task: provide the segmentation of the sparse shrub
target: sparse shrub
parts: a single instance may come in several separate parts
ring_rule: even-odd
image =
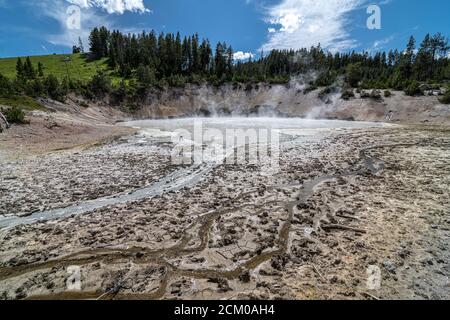
[[[126,100],[128,92],[127,87],[125,81],[122,80],[119,84],[118,87],[113,89],[111,93],[111,98],[113,103],[116,104],[122,103],[122,102]]]
[[[318,95],[318,98],[324,102],[324,103],[328,104],[332,102],[330,98],[328,97],[331,93],[332,94],[338,93],[338,89],[336,87],[332,86],[331,86],[321,90]]]
[[[387,90],[385,90],[384,93],[384,97],[387,98],[391,97],[392,95],[391,91]]]
[[[439,99],[440,102],[444,104],[450,104],[450,86],[449,86],[446,91],[444,95]]]
[[[324,99],[325,97],[333,92],[333,88],[331,87],[327,87],[323,89],[319,92],[318,96],[320,99]]]
[[[111,80],[108,75],[102,71],[99,71],[92,79],[89,84],[89,88],[91,93],[95,95],[94,96],[98,97],[102,97],[106,94],[110,93],[111,89]]]
[[[423,95],[423,91],[422,91],[418,82],[417,81],[413,81],[405,90],[405,94],[409,96],[416,96]]]
[[[50,74],[45,79],[43,83],[44,86],[47,93],[49,97],[55,100],[61,101],[63,102],[65,97],[61,86],[58,80],[54,75]]]
[[[371,97],[370,93],[364,90],[361,90],[360,95],[361,99],[366,99]]]
[[[175,75],[168,78],[168,82],[171,87],[176,87],[180,88],[184,87],[187,81],[186,78],[180,75]]]
[[[169,84],[165,78],[162,78],[162,79],[158,81],[156,85],[158,89],[163,90],[167,89],[169,86]]]
[[[318,88],[315,84],[309,86],[303,90],[303,94],[306,95],[315,90]]]
[[[401,73],[397,70],[394,74],[389,80],[390,87],[396,90],[403,90],[409,86],[410,82],[409,80],[404,79]]]
[[[341,99],[346,100],[350,100],[350,99],[355,97],[355,95],[352,89],[347,89],[342,92]]]
[[[13,85],[9,79],[4,76],[1,73],[0,76],[0,96],[8,96],[14,94],[14,89]]]
[[[14,107],[3,110],[2,108],[2,113],[4,114],[6,118],[9,123],[23,124],[26,123],[25,118],[25,114],[23,110],[21,108],[14,106]]]
[[[124,107],[126,112],[131,113],[132,113],[136,112],[139,108],[140,107],[136,104],[132,103],[127,103]]]
[[[41,80],[39,79],[35,79],[27,82],[25,86],[25,92],[28,96],[33,97],[37,97],[45,95],[46,91],[45,87]]]
[[[290,79],[290,76],[283,76],[279,75],[281,76],[275,76],[268,79],[268,82],[271,84],[285,84],[289,83]]]
[[[378,90],[372,90],[370,94],[370,98],[377,101],[382,100],[381,92]]]
[[[200,85],[203,83],[203,79],[200,75],[196,74],[191,74],[189,78],[189,82],[193,84]]]

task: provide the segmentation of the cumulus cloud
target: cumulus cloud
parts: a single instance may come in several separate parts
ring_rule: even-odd
[[[251,58],[254,58],[255,55],[253,53],[247,52],[239,51],[235,53],[234,54],[233,56],[234,60],[247,60]]]
[[[268,41],[261,47],[265,51],[269,51],[273,49],[295,49],[317,45],[319,42],[323,47],[333,51],[337,51],[349,49],[357,46],[356,41],[352,40],[348,31],[348,27],[349,22],[347,18],[348,14],[361,6],[367,0],[282,0],[279,4],[272,6],[267,9],[267,15],[265,21],[272,26],[269,29]]]
[[[72,4],[77,5],[82,8],[100,8],[106,11],[110,14],[122,14],[127,11],[134,12],[138,12],[143,13],[151,11],[146,8],[142,0],[65,0]]]

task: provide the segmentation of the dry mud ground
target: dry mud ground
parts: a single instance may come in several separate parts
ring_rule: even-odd
[[[159,194],[125,203],[117,203],[82,214],[0,229],[0,299],[450,299],[450,130],[442,127],[410,127],[332,130],[308,137],[285,137],[282,144],[279,172],[268,174],[263,168],[253,165],[223,165],[202,171],[202,179],[175,190],[163,189]],[[34,212],[68,206],[91,199],[134,191],[157,182],[161,177],[180,170],[188,176],[195,174],[197,169],[172,167],[168,159],[172,145],[164,141],[135,135],[121,138],[85,149],[73,149],[19,158],[3,157],[0,175],[0,213],[4,218],[27,217]],[[80,268],[81,291],[67,289],[68,282],[74,280],[73,266]]]

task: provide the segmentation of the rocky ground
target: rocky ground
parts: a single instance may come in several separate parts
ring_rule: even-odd
[[[117,138],[109,143],[84,150],[70,150],[22,159],[5,161],[0,172],[0,179],[2,186],[0,193],[2,200],[0,204],[0,215],[16,215],[25,216],[37,211],[41,211],[68,206],[83,200],[89,200],[135,190],[151,184],[165,176],[170,170],[170,150],[163,145],[156,144],[150,147],[141,141],[144,137],[137,135],[127,137]]]
[[[279,172],[269,174],[259,165],[220,165],[205,173],[203,180],[175,191],[164,192],[154,197],[112,205],[79,215],[0,230],[0,299],[335,299],[450,299],[450,187],[450,130],[439,127],[409,127],[331,130],[307,137],[287,136],[283,138]],[[162,176],[174,170],[168,163],[171,145],[157,140],[151,142],[152,152],[144,152],[140,135],[121,138],[83,150],[75,149],[2,163],[0,214],[26,214],[35,209],[46,209],[113,194],[133,191],[156,181]],[[67,290],[73,267],[80,267],[81,291]]]

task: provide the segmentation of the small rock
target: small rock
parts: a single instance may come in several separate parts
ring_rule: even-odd
[[[395,264],[391,261],[388,260],[384,262],[383,265],[386,270],[391,273],[394,274],[396,273],[396,268]]]
[[[239,280],[244,283],[249,283],[251,279],[249,271],[246,271],[239,276]]]

